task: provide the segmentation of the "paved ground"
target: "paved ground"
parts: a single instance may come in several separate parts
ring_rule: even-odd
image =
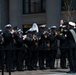
[[[55,67],[59,68],[57,69],[53,69],[41,70],[35,70],[29,71],[27,70],[19,72],[20,71],[11,72],[11,75],[76,75],[76,73],[74,74],[67,74],[66,72],[70,70],[68,69],[60,69],[60,60],[56,60]],[[4,75],[9,75],[9,73],[8,72],[4,72]],[[1,71],[0,74],[1,75],[2,75]]]
[[[66,72],[70,70],[68,69],[49,69],[45,70],[38,70],[26,71],[28,70],[20,72],[19,71],[11,72],[11,75],[72,75],[74,74],[67,74]],[[8,72],[4,72],[4,75],[9,75],[9,73]],[[1,75],[1,71],[0,74]],[[74,75],[75,75],[76,75],[75,73]]]

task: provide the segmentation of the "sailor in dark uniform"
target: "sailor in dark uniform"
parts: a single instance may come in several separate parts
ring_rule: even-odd
[[[27,32],[27,36],[25,40],[25,44],[27,45],[27,54],[26,59],[25,62],[26,60],[27,69],[30,70],[36,70],[37,68],[37,63],[38,57],[37,59],[38,55],[38,39],[37,35],[38,31],[38,27],[36,23],[34,23],[32,27],[33,28],[31,28],[27,31],[25,32]]]
[[[26,65],[28,70],[33,70],[34,69],[33,64],[34,64],[32,56],[32,54],[34,47],[33,48],[34,44],[33,38],[32,31],[28,31],[27,34],[27,36],[25,40],[25,44],[27,45],[27,50],[26,57],[26,61],[25,59]]]
[[[14,38],[11,26],[10,24],[9,24],[5,26],[5,31],[3,33],[4,42],[4,46],[6,50],[5,51],[5,56],[6,70],[9,71],[14,71],[15,66],[14,65],[15,56],[14,58],[15,54],[14,47]]]
[[[60,30],[59,36],[60,44],[60,46],[59,44],[61,54],[60,59],[60,67],[64,69],[68,68],[66,66],[67,51],[67,38],[66,40],[67,36],[67,27],[64,25],[63,25]]]
[[[16,43],[15,45],[16,47],[16,67],[18,71],[24,71],[24,63],[23,65],[25,53],[23,38],[23,31],[20,29],[18,29],[14,34],[15,39]]]
[[[39,29],[40,29],[39,34],[40,35],[39,42],[39,67],[41,70],[46,69],[45,65],[46,53],[47,49],[48,50],[47,42],[48,38],[47,39],[48,35],[44,35],[48,33],[44,30],[46,30],[46,26],[45,25],[41,25]]]
[[[50,39],[50,58],[49,56],[50,60],[49,58],[50,65],[50,69],[55,69],[55,62],[57,51],[57,35],[56,26],[51,26],[51,30]]]
[[[4,62],[3,64],[4,60],[4,51],[3,48],[4,50],[3,42],[4,44],[3,32],[1,28],[0,31],[0,69],[2,69]]]
[[[38,39],[37,32],[35,31],[33,31],[33,42],[32,49],[33,47],[32,52],[31,58],[32,60],[31,64],[33,68],[33,70],[36,70],[37,68],[38,54]]]
[[[43,47],[44,49],[42,50],[46,50],[43,52],[45,52],[45,56],[46,64],[46,69],[49,68],[49,62],[50,64],[49,60],[50,56],[49,57],[50,53],[50,39],[49,32],[48,31],[44,31],[42,39]]]
[[[69,73],[75,73],[76,71],[76,28],[73,27],[75,27],[75,23],[73,22],[69,22],[69,29],[67,33],[67,37],[68,47],[68,59],[69,63],[70,71],[66,72]]]

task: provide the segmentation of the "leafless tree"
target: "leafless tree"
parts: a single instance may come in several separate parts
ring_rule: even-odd
[[[67,22],[72,21],[73,21],[73,14],[74,12],[72,4],[74,4],[72,2],[74,1],[72,0],[63,0],[64,4],[63,10],[64,8],[65,11],[64,16],[67,21]]]

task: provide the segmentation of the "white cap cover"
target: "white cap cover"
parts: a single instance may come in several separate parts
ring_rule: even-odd
[[[10,27],[11,27],[11,24],[7,24],[5,27],[5,28]]]
[[[56,29],[58,27],[54,26],[52,26],[50,27]]]
[[[69,24],[69,25],[74,26],[75,26],[75,23],[70,21]]]

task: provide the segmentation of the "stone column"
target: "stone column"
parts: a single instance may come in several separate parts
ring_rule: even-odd
[[[47,22],[47,26],[49,27],[53,25],[59,26],[60,21],[60,17],[61,7],[61,0],[46,0],[46,5],[47,3],[46,8],[47,20],[46,18]]]
[[[9,23],[9,0],[0,0],[0,27],[3,28],[4,28],[5,25]]]
[[[19,4],[21,3],[19,2],[23,0],[10,0],[9,3],[9,12],[10,20],[10,24],[13,26],[11,27],[18,26],[21,28],[20,25],[20,18],[21,14],[20,11],[21,13],[20,6]]]
[[[0,29],[1,27],[1,0],[0,1]]]

